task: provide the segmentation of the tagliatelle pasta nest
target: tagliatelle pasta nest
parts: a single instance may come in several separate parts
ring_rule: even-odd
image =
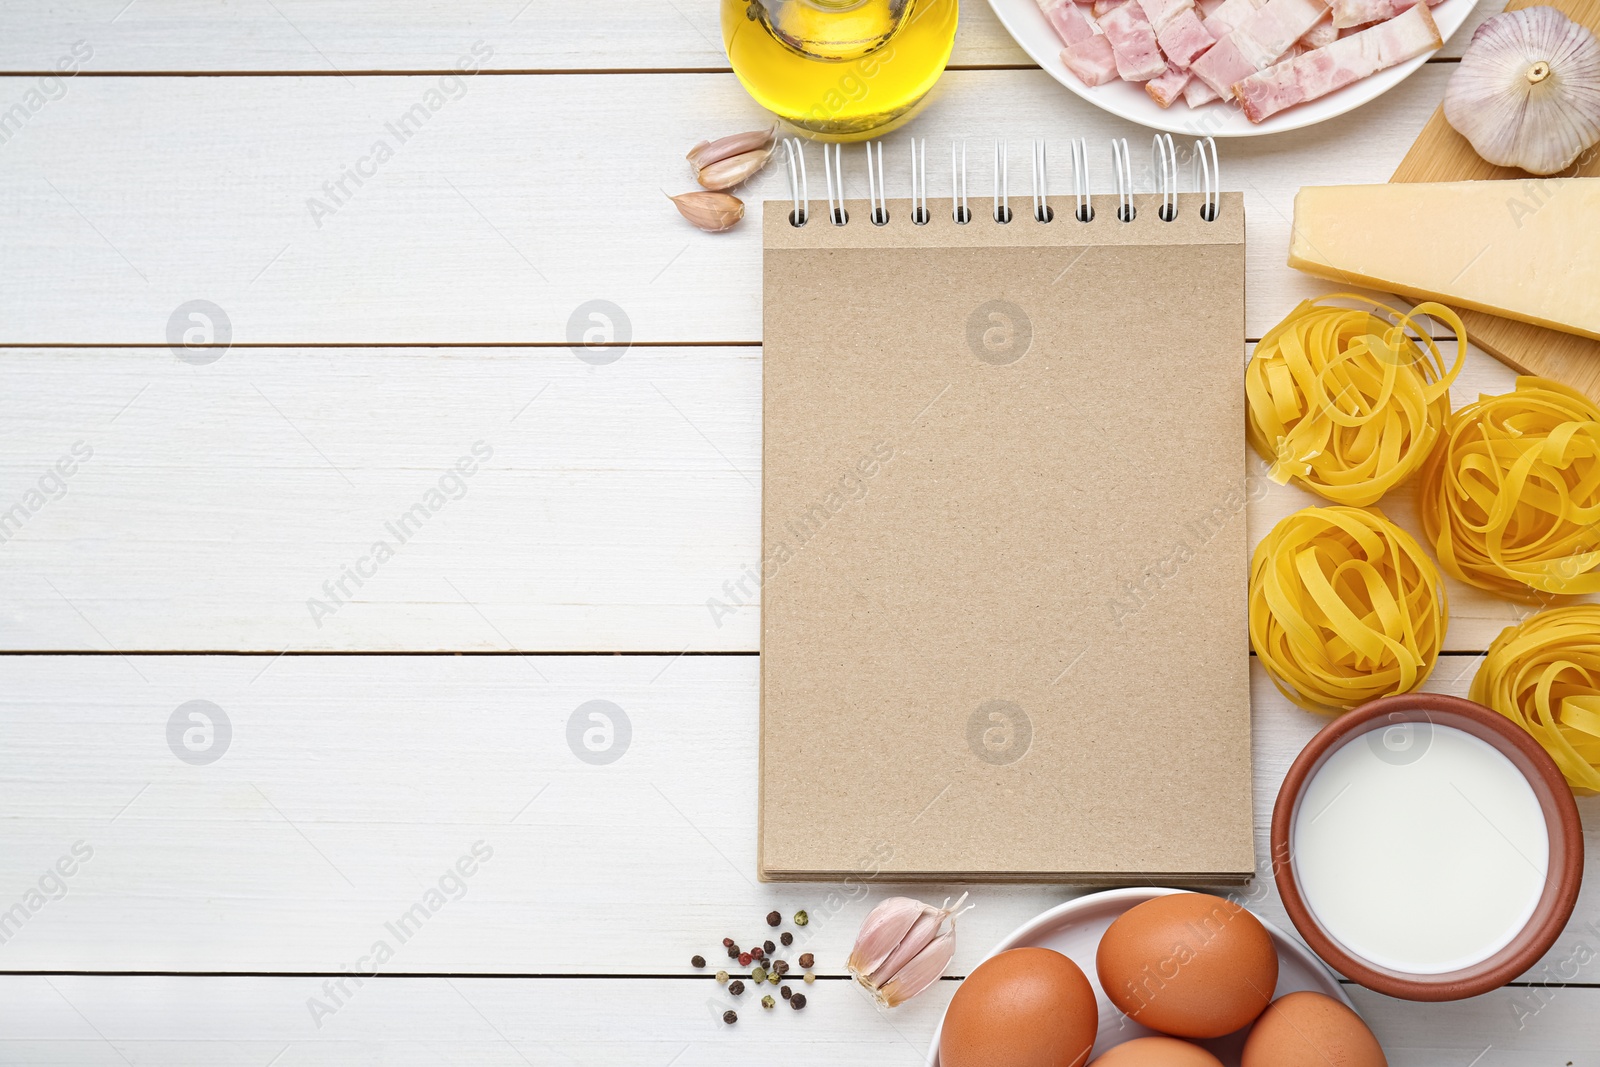
[[[1456,313],[1438,303],[1422,303],[1407,313],[1346,293],[1304,302],[1259,342],[1247,367],[1248,439],[1255,451],[1271,464],[1269,475],[1278,485],[1293,481],[1335,503],[1363,506],[1377,502],[1383,494],[1420,469],[1435,445],[1450,412],[1449,389],[1463,365],[1466,337],[1464,327]],[[1457,337],[1456,361],[1448,369],[1437,345],[1415,320],[1427,316],[1447,325]],[[1361,304],[1359,309],[1324,303],[1335,299]]]
[[[1415,690],[1436,665],[1448,622],[1448,602],[1440,573],[1415,540],[1376,510],[1336,506],[1306,508],[1280,521],[1258,545],[1252,557],[1249,590],[1249,629],[1252,646],[1277,688],[1300,707],[1324,713],[1336,713],[1375,698]]]
[[[1470,697],[1518,723],[1549,753],[1576,794],[1600,794],[1600,605],[1576,605],[1541,612],[1504,631],[1493,641],[1471,686]]]
[[[1423,468],[1419,504],[1423,528],[1445,572],[1469,584],[1511,597],[1533,599],[1535,593],[1578,594],[1600,591],[1600,408],[1577,391],[1547,379],[1520,376],[1512,393],[1485,397],[1455,412],[1447,422],[1444,437]]]

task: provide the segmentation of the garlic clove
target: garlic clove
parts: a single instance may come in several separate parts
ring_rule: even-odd
[[[916,995],[940,977],[953,956],[955,944],[955,919],[964,912],[965,893],[952,906],[948,900],[939,908],[905,897],[888,898],[873,909],[863,924],[848,963],[848,971],[882,1006],[893,1007]]]
[[[847,970],[859,977],[868,976],[884,962],[928,906],[919,901],[906,897],[892,897],[884,900],[869,913],[858,933],[855,945],[847,962]]]
[[[1487,162],[1543,175],[1560,172],[1600,140],[1600,43],[1592,32],[1549,6],[1534,6],[1496,15],[1481,24],[1448,84],[1444,102],[1445,118]]]
[[[947,914],[937,909],[928,908],[916,920],[888,957],[868,975],[874,983],[880,986],[897,975],[900,970],[936,938]]]
[[[714,233],[730,229],[744,216],[744,205],[741,200],[725,192],[709,191],[694,191],[669,197],[685,219],[702,230]]]
[[[877,996],[888,1007],[895,1007],[921,992],[941,977],[953,957],[955,946],[954,930],[952,929],[939,935],[910,960],[879,988]]]
[[[698,181],[706,189],[720,191],[731,189],[763,170],[774,150],[769,148],[757,149],[724,158],[701,168],[696,175]]]
[[[775,142],[776,126],[764,129],[730,135],[711,141],[704,140],[695,145],[686,155],[693,169],[698,171],[711,164],[730,157],[752,151],[772,148]]]

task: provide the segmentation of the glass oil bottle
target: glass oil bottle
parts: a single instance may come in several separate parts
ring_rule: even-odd
[[[722,0],[722,26],[725,45],[734,72],[756,101],[789,124],[822,140],[851,141],[875,137],[894,129],[913,115],[943,71],[950,55],[958,18],[958,0]]]

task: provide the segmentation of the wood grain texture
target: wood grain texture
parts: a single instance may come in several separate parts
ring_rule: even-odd
[[[758,556],[760,353],[752,348],[639,348],[608,367],[585,364],[566,349],[235,349],[208,366],[193,366],[159,350],[15,350],[0,354],[0,406],[9,418],[0,470],[0,512],[27,498],[56,461],[82,440],[95,454],[0,547],[0,647],[43,649],[373,649],[754,650],[754,609],[717,618],[705,607]],[[493,452],[469,478],[454,472],[476,443]],[[416,505],[437,505],[417,530]]]
[[[622,0],[584,4],[561,0],[419,0],[401,5],[381,0],[343,0],[338,5],[297,0],[226,5],[196,0],[65,0],[47,5],[15,4],[0,6],[0,72],[45,72],[80,39],[89,42],[96,53],[85,69],[92,71],[251,72],[294,71],[333,76],[340,72],[449,70],[462,51],[480,39],[494,48],[489,70],[727,70],[716,0]],[[1032,66],[1031,60],[1010,38],[985,0],[963,0],[951,65],[955,67]],[[1456,56],[1479,19],[1500,8],[1498,0],[1485,0],[1438,56]]]
[[[866,872],[855,883],[760,884],[755,880],[758,661],[753,657],[28,657],[5,658],[7,684],[0,693],[0,797],[0,852],[11,875],[0,904],[9,907],[80,839],[93,849],[60,898],[45,904],[0,945],[5,970],[339,972],[387,939],[395,951],[386,973],[688,975],[693,953],[713,954],[724,935],[743,942],[770,935],[761,918],[770,910],[811,912],[796,951],[813,951],[822,973],[837,976],[869,905],[895,889]],[[1327,719],[1288,706],[1256,667],[1252,687],[1256,856],[1265,864],[1271,804],[1294,756]],[[1001,938],[1034,914],[1082,891],[1064,887],[980,886],[962,928],[952,973],[964,974]],[[1600,979],[1600,880],[1591,877],[1564,937],[1531,976],[1570,981]],[[176,709],[192,700],[211,701],[228,718],[232,738],[215,763],[191,766],[169,749],[167,729]],[[479,841],[493,852],[402,945],[386,924],[398,922]],[[610,764],[590,764],[568,742],[569,719],[591,700],[610,701],[613,729]],[[1426,688],[1464,695],[1477,658],[1448,656]],[[1272,883],[1261,879],[1236,894],[1264,917],[1290,928]],[[1590,874],[1600,869],[1599,800],[1584,799]],[[931,724],[964,743],[965,708]]]
[[[756,651],[759,588],[746,571],[759,561],[760,350],[740,347],[635,347],[614,364],[590,366],[565,349],[234,349],[206,367],[183,363],[166,350],[16,349],[0,352],[0,510],[38,502],[22,526],[0,522],[0,650],[619,651]],[[1479,651],[1527,608],[1450,582],[1452,649]],[[1265,479],[1265,464],[1252,456],[1248,524],[1253,545],[1281,518],[1321,499]],[[1456,404],[1511,387],[1511,372],[1475,351],[1455,389]],[[95,451],[65,482],[65,494],[30,498],[48,471],[80,441]],[[391,528],[444,479],[443,505],[402,543]],[[1420,536],[1411,486],[1390,493],[1383,510]],[[479,442],[494,452],[469,478],[450,471]],[[1129,579],[1161,560],[1130,560]],[[377,565],[378,541],[395,553]]]
[[[1462,317],[1474,342],[1521,373],[1540,375],[1564,382],[1600,402],[1600,341],[1475,311],[1463,311]],[[1495,166],[1481,159],[1468,141],[1449,124],[1440,105],[1390,180],[1398,182],[1429,182],[1494,179],[1504,180],[1528,177],[1522,170]],[[1577,21],[1600,33],[1600,0],[1510,0],[1507,11],[1537,4],[1556,7]],[[1588,151],[1563,176],[1600,177],[1600,151]],[[1525,205],[1536,209],[1537,199]]]
[[[574,3],[569,0],[422,0],[400,4],[368,0],[348,0],[332,5],[306,0],[276,0],[272,3],[220,4],[203,0],[140,0],[121,11],[128,0],[71,0],[48,7],[10,5],[0,13],[0,70],[45,71],[74,39],[90,40],[96,53],[87,69],[110,71],[293,71],[324,75],[450,69],[461,52],[480,39],[494,48],[489,70],[727,70],[718,0],[613,0],[607,3]],[[985,0],[963,0],[952,62],[955,66],[1032,66],[1031,61],[1004,31]]]
[[[404,978],[368,982],[316,1029],[305,1002],[320,993],[320,980],[285,978],[131,978],[7,976],[0,979],[0,1057],[10,1064],[115,1067],[150,1064],[168,1067],[342,1067],[361,1062],[399,1067],[446,1064],[503,1067],[554,1064],[639,1064],[648,1067],[703,1067],[750,1062],[800,1067],[824,1063],[856,1067],[923,1067],[932,1030],[958,985],[948,980],[886,1015],[842,982],[819,983],[808,990],[810,1003],[802,1013],[781,1009],[766,1015],[744,996],[736,1026],[722,1025],[719,1012],[732,1001],[707,980],[620,979],[603,983],[569,978],[530,979]],[[1417,1005],[1350,989],[1358,1009],[1380,1039],[1391,1067],[1491,1064],[1495,1067],[1596,1067],[1600,1058],[1600,989],[1574,987],[1549,990],[1503,989],[1463,1004]]]
[[[319,77],[76,79],[3,146],[7,179],[0,191],[0,283],[11,298],[0,326],[0,344],[165,344],[170,320],[188,300],[210,300],[228,315],[234,344],[335,344],[568,343],[575,312],[589,300],[608,300],[623,309],[635,343],[758,342],[761,233],[754,224],[713,236],[690,228],[662,195],[691,187],[683,152],[703,136],[760,126],[766,119],[730,74],[510,76],[466,79],[450,100],[436,75],[345,80]],[[1294,194],[1303,183],[1375,183],[1388,175],[1439,100],[1449,64],[1430,64],[1377,101],[1317,127],[1222,146],[1223,183],[1246,194],[1248,336],[1259,336],[1303,298],[1325,292],[1327,284],[1285,267]],[[1113,189],[1109,138],[1130,137],[1140,191],[1152,188],[1147,135],[1075,98],[1038,70],[951,71],[909,131],[888,138],[884,160],[893,196],[908,188],[907,135],[928,137],[931,196],[949,195],[944,155],[952,138],[968,138],[972,196],[991,193],[990,137],[1010,137],[1014,196],[1026,196],[1029,139],[1051,138],[1057,214],[1072,186],[1065,137],[1088,138],[1096,190]],[[787,197],[786,179],[772,166],[745,191],[747,201]],[[867,195],[860,155],[845,161],[849,196]],[[415,107],[431,115],[402,139],[389,129]],[[825,193],[815,150],[809,188],[817,204]],[[24,91],[27,80],[0,79],[0,100]],[[358,185],[344,174],[359,164],[371,173]]]
[[[639,342],[757,342],[759,245],[751,226],[719,240],[688,231],[659,199],[683,181],[681,151],[701,136],[759,124],[761,115],[726,74],[507,76],[473,81],[318,227],[306,206],[440,81],[350,72],[445,71],[479,39],[493,48],[486,70],[723,70],[712,3],[290,0],[64,0],[0,7],[0,71],[0,111],[23,99],[78,39],[92,43],[88,71],[305,71],[311,78],[77,78],[0,144],[0,276],[8,293],[0,343],[141,343],[155,350],[0,351],[0,509],[21,500],[78,439],[96,451],[0,551],[0,647],[95,648],[103,655],[0,657],[0,845],[9,907],[80,839],[96,849],[54,899],[0,944],[0,969],[306,970],[349,967],[479,839],[496,853],[394,958],[389,974],[481,971],[550,977],[373,980],[318,1029],[306,1005],[322,978],[0,976],[0,1062],[24,1064],[676,1063],[918,1063],[954,981],[885,1018],[838,981],[823,982],[811,1009],[721,1026],[712,983],[688,979],[687,956],[772,908],[811,907],[815,949],[833,974],[868,903],[847,887],[753,884],[756,660],[752,657],[125,657],[115,648],[753,649],[753,610],[712,627],[702,602],[756,558],[759,354],[754,348],[634,348],[616,365],[589,367],[564,349],[573,309],[596,297],[623,305]],[[1252,333],[1323,287],[1282,268],[1292,191],[1307,181],[1381,181],[1440,95],[1448,64],[1433,63],[1383,99],[1324,127],[1223,149],[1228,183],[1250,196]],[[1460,1005],[1412,1005],[1352,990],[1395,1065],[1595,1066],[1597,990],[1512,988]],[[1036,72],[951,73],[914,132],[931,138],[1132,135]],[[304,602],[480,438],[496,449],[467,487],[318,630]],[[195,297],[222,303],[242,344],[549,343],[555,349],[235,349],[208,367],[178,362],[165,349],[169,316]],[[1257,848],[1265,839],[1264,802],[1319,719],[1288,707],[1256,673]],[[989,889],[963,924],[959,972],[1016,925],[1069,893],[1021,886]],[[597,698],[625,707],[635,732],[627,756],[606,767],[580,762],[565,738],[572,711]],[[200,698],[225,706],[235,732],[227,756],[206,767],[178,761],[166,727],[178,704]],[[1595,982],[1600,905],[1587,893],[1561,942],[1530,980]],[[955,64],[1028,65],[983,3],[964,3]],[[1507,620],[1462,595],[1453,632],[1473,647]],[[1302,498],[1273,488],[1249,514],[1255,537]],[[1462,387],[1504,389],[1505,373],[1475,354]],[[1473,660],[1451,657],[1429,687],[1462,693]],[[765,175],[753,197],[784,195],[780,178]],[[1252,905],[1283,922],[1271,890]],[[1473,19],[1439,55],[1459,54]]]

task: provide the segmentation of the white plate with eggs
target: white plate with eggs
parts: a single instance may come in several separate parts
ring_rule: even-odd
[[[1118,1044],[1157,1033],[1129,1019],[1109,1001],[1096,975],[1096,954],[1103,935],[1112,922],[1135,906],[1155,898],[1185,892],[1170,888],[1136,887],[1094,893],[1060,904],[1027,922],[994,947],[985,959],[1016,947],[1045,947],[1066,955],[1082,969],[1094,992],[1099,1013],[1099,1025],[1091,1061]],[[1312,991],[1326,995],[1355,1010],[1334,973],[1303,944],[1273,924],[1256,916],[1271,938],[1278,954],[1279,972],[1273,1000],[1295,991]],[[1239,1065],[1245,1030],[1218,1038],[1196,1042],[1229,1067]],[[938,1067],[943,1020],[934,1033],[927,1060],[930,1067]]]
[[[1040,9],[1037,0],[990,0],[991,8],[1016,42],[1039,66],[1069,90],[1103,110],[1146,127],[1192,137],[1235,137],[1254,136],[1298,129],[1339,116],[1385,93],[1417,70],[1430,56],[1422,55],[1373,74],[1325,96],[1287,109],[1256,124],[1251,123],[1240,109],[1229,102],[1217,101],[1193,109],[1180,99],[1167,109],[1161,108],[1139,84],[1116,80],[1100,86],[1087,86],[1063,64],[1060,58],[1063,43]],[[1443,0],[1430,9],[1441,39],[1447,42],[1477,5],[1478,0]]]

